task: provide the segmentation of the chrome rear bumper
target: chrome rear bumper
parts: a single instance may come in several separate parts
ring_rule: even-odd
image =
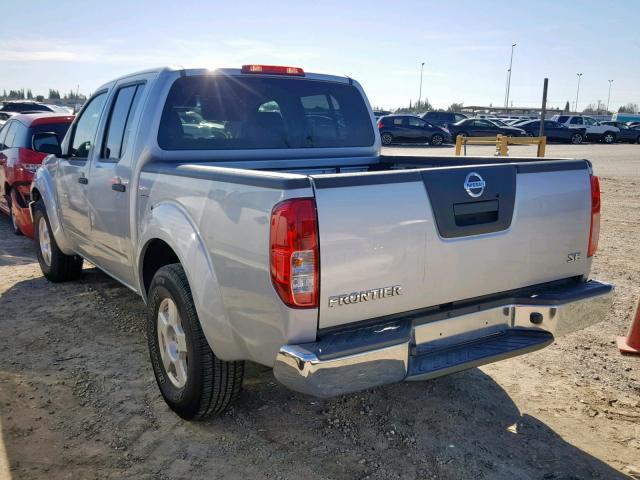
[[[463,306],[455,309],[385,321],[364,327],[352,327],[326,334],[318,342],[296,345],[285,345],[279,351],[274,368],[274,376],[282,383],[293,390],[319,397],[331,397],[400,381],[428,379],[537,350],[551,344],[554,338],[595,324],[603,319],[612,301],[613,285],[590,280],[550,287],[534,287],[529,291],[506,297]]]

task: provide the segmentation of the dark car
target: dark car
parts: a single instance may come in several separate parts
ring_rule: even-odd
[[[382,110],[373,110],[374,115],[376,119],[377,119],[383,116],[389,115],[393,112],[390,111]]]
[[[431,145],[440,145],[451,142],[451,137],[447,131],[443,128],[432,124],[419,117],[410,115],[390,115],[379,118],[377,126],[380,132],[381,138],[383,145],[388,145],[394,142],[423,142],[427,141]]]
[[[551,120],[544,120],[544,135],[549,141],[568,142],[575,144],[580,144],[583,142],[585,135],[584,129],[572,129],[567,126]],[[540,120],[528,120],[517,124],[517,127],[524,130],[528,136],[539,136]]]
[[[428,111],[420,117],[434,125],[444,127],[448,127],[448,125],[456,123],[460,121],[469,118],[465,114],[454,112],[448,112]]]
[[[505,127],[497,125],[489,120],[472,118],[473,119],[466,119],[449,126],[448,129],[454,139],[459,136],[476,137],[495,136],[499,134],[510,136],[522,136],[526,135],[525,131],[520,128],[505,126]]]
[[[27,113],[28,112],[58,112],[62,113],[58,107],[38,102],[26,101],[4,101],[0,106],[0,111],[9,112]]]
[[[603,121],[599,123],[603,125],[608,125],[616,127],[620,130],[616,137],[617,141],[623,142],[636,143],[640,143],[640,124],[633,126],[629,124],[623,122],[611,121]]]

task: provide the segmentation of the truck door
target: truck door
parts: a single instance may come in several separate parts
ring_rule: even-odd
[[[87,254],[89,250],[88,233],[90,229],[87,199],[89,159],[94,152],[94,144],[99,121],[107,95],[107,90],[98,93],[91,98],[80,113],[70,132],[68,152],[59,161],[57,180],[57,189],[60,214],[64,229],[68,234],[75,247],[83,254]]]
[[[132,262],[130,246],[130,203],[131,153],[133,138],[132,129],[138,113],[140,101],[145,85],[139,81],[117,86],[109,104],[106,122],[100,144],[91,166],[90,177],[91,187],[88,191],[88,202],[90,207],[91,237],[92,248],[91,255],[92,260],[122,281],[132,284]]]

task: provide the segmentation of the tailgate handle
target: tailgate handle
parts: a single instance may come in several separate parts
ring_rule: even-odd
[[[467,226],[494,222],[498,220],[499,212],[499,200],[491,200],[487,201],[454,204],[453,206],[455,222],[456,226]]]

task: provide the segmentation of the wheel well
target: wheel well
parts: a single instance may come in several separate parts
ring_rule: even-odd
[[[143,284],[146,294],[148,290],[154,275],[163,266],[175,263],[179,263],[179,258],[170,246],[165,242],[158,239],[154,239],[148,243],[144,253],[142,269]]]

